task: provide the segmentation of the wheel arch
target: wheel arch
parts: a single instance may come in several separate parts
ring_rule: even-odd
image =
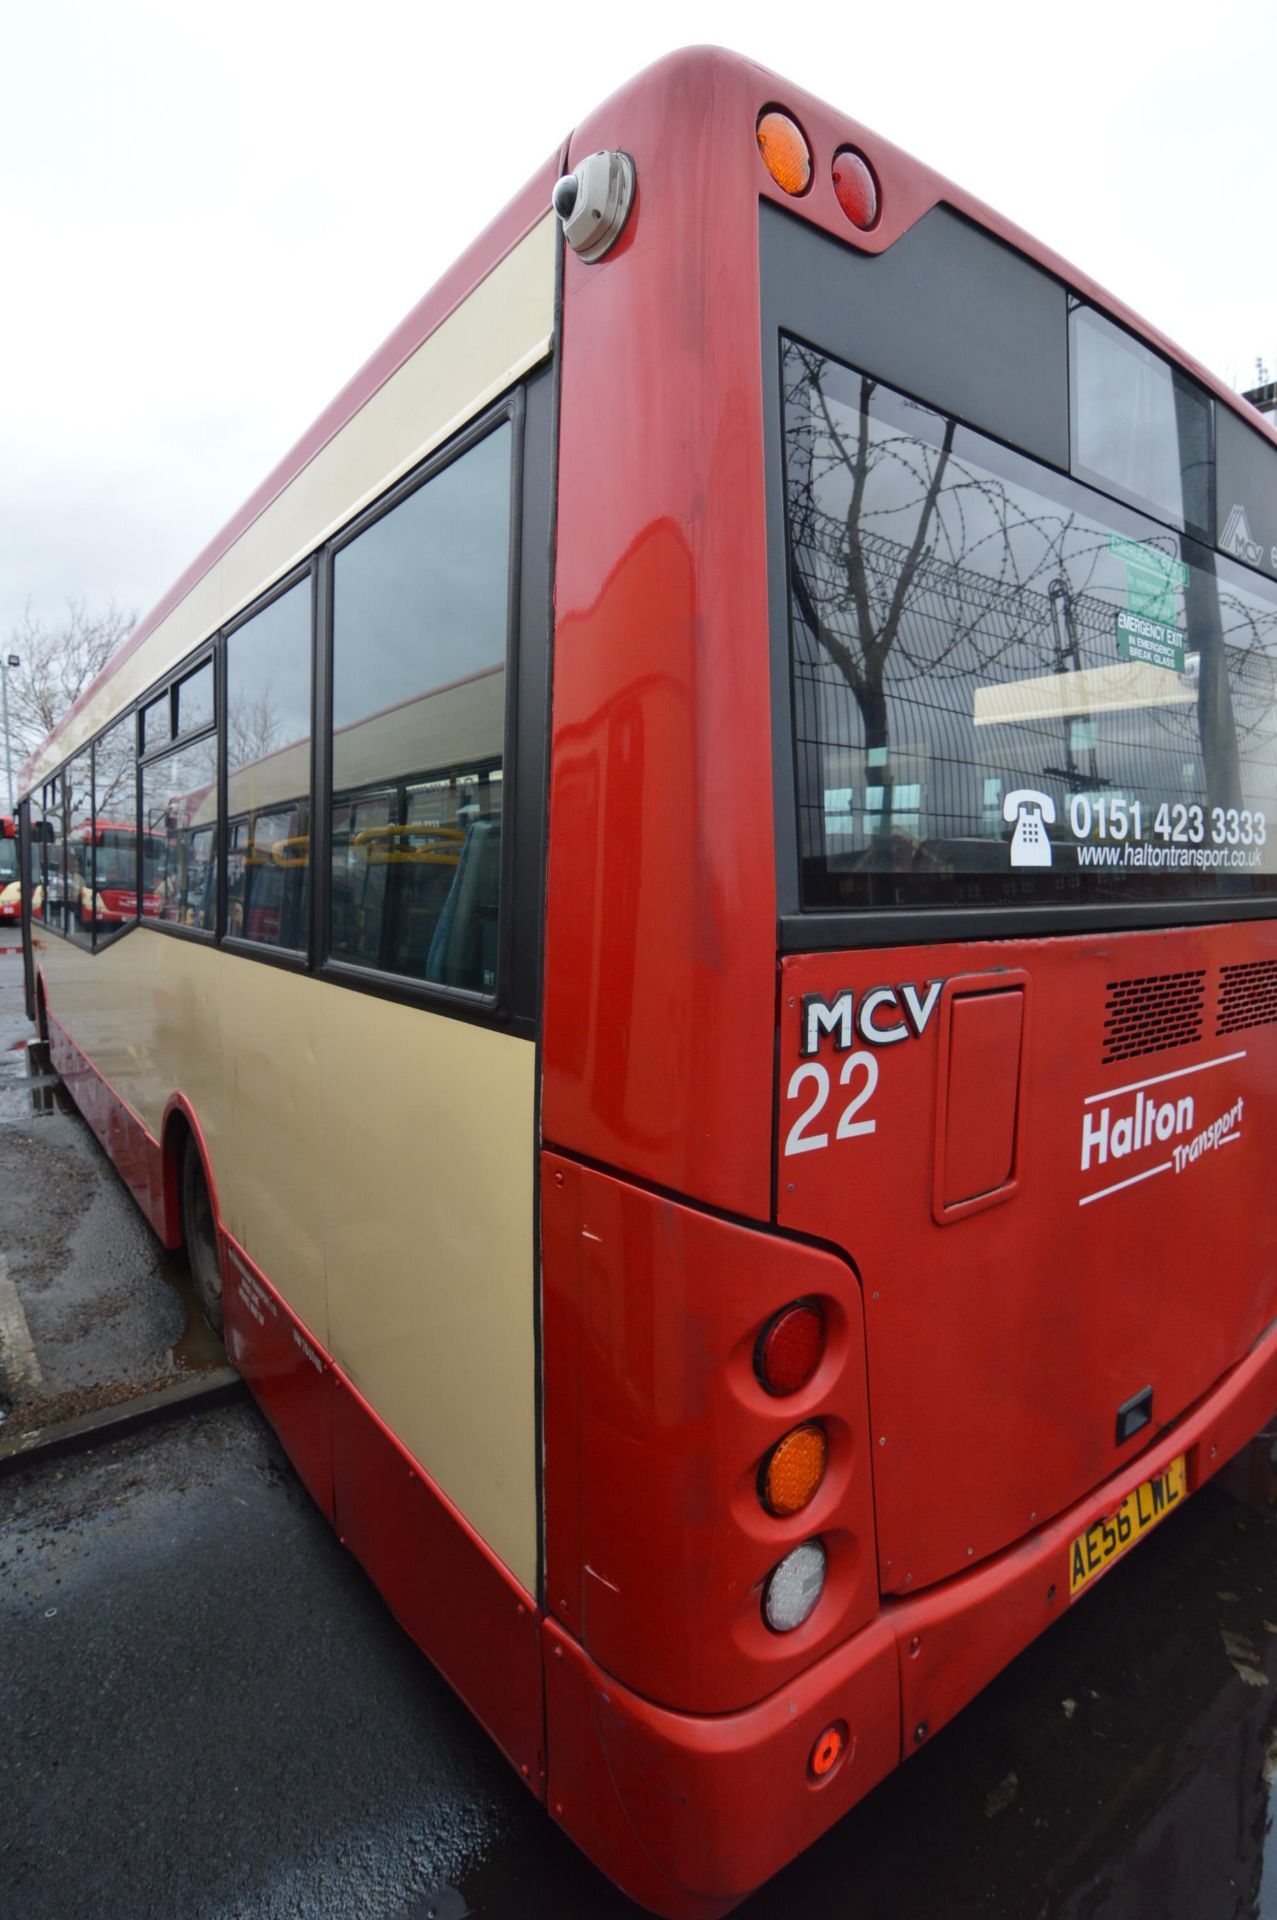
[[[222,1217],[218,1190],[206,1136],[192,1104],[182,1092],[175,1092],[165,1106],[161,1128],[164,1237],[165,1246],[175,1248],[187,1244],[182,1197],[182,1165],[187,1142],[192,1142],[199,1155],[219,1237],[222,1230]]]

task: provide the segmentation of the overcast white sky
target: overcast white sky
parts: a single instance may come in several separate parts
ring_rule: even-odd
[[[55,619],[69,597],[145,612],[352,372],[569,129],[626,76],[675,46],[706,40],[734,47],[828,99],[988,200],[1091,273],[1236,386],[1254,385],[1256,356],[1277,367],[1275,0],[1147,4],[892,0],[759,6],[747,0],[646,0],[639,8],[429,4],[167,0],[0,0],[0,365],[0,638],[28,604]]]

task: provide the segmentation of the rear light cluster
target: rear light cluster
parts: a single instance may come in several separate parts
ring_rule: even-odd
[[[813,1378],[825,1351],[826,1325],[820,1307],[813,1301],[796,1301],[777,1312],[764,1327],[755,1346],[754,1365],[758,1381],[772,1397],[783,1398],[799,1392]],[[810,1420],[792,1428],[771,1449],[759,1467],[757,1494],[766,1513],[786,1518],[804,1510],[824,1480],[829,1442],[823,1425]],[[762,1605],[765,1622],[775,1632],[792,1632],[811,1615],[823,1592],[827,1567],[825,1548],[818,1539],[800,1543],[773,1568],[764,1585]]]
[[[755,128],[760,155],[772,179],[786,194],[797,197],[807,191],[813,175],[813,161],[809,142],[795,118],[773,105],[761,112]],[[877,223],[880,211],[880,193],[876,177],[866,157],[853,147],[842,147],[833,155],[831,174],[836,200],[847,218],[859,231],[870,231]]]

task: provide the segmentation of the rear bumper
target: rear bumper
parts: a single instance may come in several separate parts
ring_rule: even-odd
[[[1049,1524],[970,1572],[904,1601],[886,1603],[873,1622],[766,1699],[739,1713],[698,1717],[666,1711],[615,1683],[552,1618],[542,1622],[549,1763],[547,1805],[580,1846],[634,1899],[671,1920],[715,1920],[819,1836],[903,1758],[933,1734],[1069,1605],[1069,1550],[1074,1537],[1114,1511],[1130,1490],[1185,1453],[1191,1495],[1256,1433],[1277,1405],[1277,1323],[1206,1396],[1116,1476]],[[850,1731],[847,1754],[834,1774],[817,1784],[808,1761],[820,1733],[840,1719]]]

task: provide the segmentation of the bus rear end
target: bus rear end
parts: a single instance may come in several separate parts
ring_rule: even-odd
[[[1277,1401],[1277,1231],[1262,1152],[1277,1064],[1277,723],[1277,443],[1226,392],[1040,246],[842,116],[726,55],[676,59],[613,99],[574,139],[570,164],[597,148],[633,156],[640,200],[613,255],[565,262],[542,1155],[548,1803],[635,1897],[670,1915],[722,1913],[853,1804],[1225,1462]]]

